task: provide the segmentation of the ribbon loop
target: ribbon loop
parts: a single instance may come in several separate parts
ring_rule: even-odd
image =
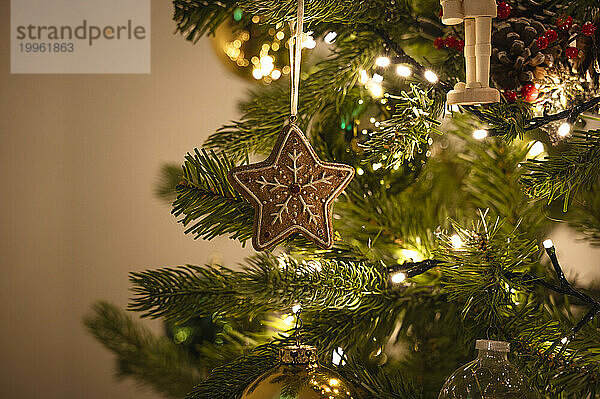
[[[304,13],[304,0],[298,0],[297,17],[295,22],[290,22],[290,31],[293,32],[289,42],[290,64],[291,98],[290,107],[291,121],[293,122],[297,119],[299,90],[301,59],[301,54],[303,37]]]

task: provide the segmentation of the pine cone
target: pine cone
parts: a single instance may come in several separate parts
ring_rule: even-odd
[[[579,35],[576,42],[576,47],[580,50],[580,55],[574,62],[573,66],[574,72],[578,74],[588,85],[585,88],[590,91],[598,91],[600,88],[600,29],[596,29],[595,33],[590,37],[583,35]],[[597,15],[593,22],[595,26],[599,26],[600,22],[600,15]]]
[[[505,90],[515,90],[534,80],[544,79],[545,69],[552,66],[554,62],[556,49],[550,46],[544,49],[540,49],[536,41],[540,37],[544,35],[547,29],[545,25],[538,21],[525,18],[513,18],[494,24],[492,34],[491,78],[496,85]]]

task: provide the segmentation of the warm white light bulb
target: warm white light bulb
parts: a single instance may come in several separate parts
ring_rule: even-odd
[[[382,167],[382,164],[380,163],[375,163],[371,165],[373,166],[372,167],[374,171],[376,171]]]
[[[399,272],[394,274],[393,274],[391,278],[391,281],[396,284],[403,282],[406,278],[406,276],[403,272]]]
[[[539,141],[535,141],[531,147],[529,151],[529,155],[533,157],[535,157],[539,155],[544,152],[544,144]]]
[[[563,344],[566,344],[568,342],[568,338],[567,337],[563,337],[561,340],[562,345]]]
[[[424,74],[424,76],[429,82],[434,83],[438,81],[438,77],[434,72],[430,70],[426,70]]]
[[[337,366],[338,365],[345,365],[345,362],[343,358],[344,354],[343,348],[339,347],[337,349],[333,350],[332,359],[332,363]]]
[[[368,82],[369,78],[369,77],[366,71],[365,70],[361,70],[360,73],[360,83],[365,84]]]
[[[373,76],[373,81],[379,83],[383,82],[383,76],[376,73]]]
[[[458,249],[462,248],[463,244],[462,240],[461,239],[458,235],[459,234],[455,234],[451,236],[451,242],[452,246],[454,249]]]
[[[473,137],[478,140],[482,140],[488,136],[488,134],[487,130],[483,129],[478,129],[473,132]]]
[[[411,69],[408,67],[404,65],[398,65],[396,69],[397,74],[403,77],[409,77],[411,74]]]
[[[325,43],[330,44],[332,44],[335,40],[337,37],[337,33],[333,31],[327,33],[324,38]]]
[[[544,248],[552,248],[554,245],[552,240],[550,239],[546,239],[543,243]]]
[[[417,262],[423,260],[419,253],[417,251],[409,249],[403,249],[400,251],[403,257],[410,259]]]
[[[290,326],[293,324],[294,320],[294,316],[292,315],[284,315],[283,317],[283,321],[285,325],[289,327]]]
[[[378,98],[383,96],[383,88],[380,83],[372,82],[368,87],[373,97]]]
[[[388,57],[382,56],[383,57],[379,57],[375,60],[375,64],[380,67],[386,67],[390,65],[390,60]]]
[[[302,45],[303,48],[311,49],[315,48],[316,44],[316,42],[310,34],[306,34],[303,38]]]
[[[561,124],[557,131],[558,135],[562,137],[566,137],[571,131],[571,124],[567,122],[565,122]]]
[[[261,69],[257,68],[254,68],[252,72],[253,77],[258,80],[260,80],[263,76]]]
[[[275,80],[279,79],[281,76],[281,71],[278,69],[274,69],[271,73],[271,77]]]
[[[299,304],[297,304],[292,307],[292,311],[295,315],[296,314],[301,310],[301,305]]]

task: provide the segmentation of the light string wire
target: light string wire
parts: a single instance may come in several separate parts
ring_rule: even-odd
[[[290,66],[291,95],[290,108],[290,123],[297,121],[300,76],[301,62],[301,54],[303,37],[304,19],[304,0],[298,0],[297,15],[295,22],[290,22],[290,29],[293,34],[289,42]]]

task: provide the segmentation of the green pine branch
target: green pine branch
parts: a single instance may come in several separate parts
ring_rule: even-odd
[[[249,354],[238,359],[228,364],[215,368],[206,379],[194,387],[187,395],[185,399],[239,399],[245,388],[262,374],[276,365],[278,361],[278,347],[270,344],[266,344],[258,347]]]
[[[378,268],[364,263],[341,260],[323,260],[316,265],[315,261],[299,262],[287,256],[275,257],[269,254],[260,254],[248,259],[241,272],[218,266],[189,266],[130,273],[135,295],[130,304],[130,309],[142,312],[144,317],[164,317],[169,320],[184,321],[192,317],[209,316],[216,313],[235,318],[252,317],[270,311],[279,311],[289,309],[296,303],[306,302],[307,309],[314,308],[352,306],[362,297],[379,293],[387,287],[387,277]]]
[[[571,211],[568,216],[569,224],[583,234],[585,238],[591,245],[600,246],[600,188],[594,187],[589,191],[583,192],[578,198],[578,203]]]
[[[532,106],[525,102],[519,101],[514,103],[498,103],[476,107],[472,106],[464,107],[471,113],[476,116],[482,121],[488,124],[490,135],[495,136],[501,136],[505,141],[510,142],[517,138],[523,138],[533,117]]]
[[[443,100],[440,105],[441,96],[433,97],[431,91],[421,89],[415,85],[411,85],[409,92],[402,92],[398,95],[389,95],[389,99],[395,101],[395,111],[391,118],[381,122],[381,127],[370,134],[368,140],[361,147],[365,150],[366,160],[370,162],[380,163],[386,168],[391,168],[414,159],[417,150],[423,151],[432,141],[430,136],[442,133],[435,127],[440,124],[436,119],[439,115],[443,106]]]
[[[173,164],[165,164],[160,167],[159,179],[155,187],[155,193],[156,197],[170,204],[174,201],[177,195],[177,186],[182,182],[182,170],[181,166]]]
[[[174,0],[174,14],[173,18],[177,24],[177,31],[182,34],[189,40],[195,43],[205,34],[213,34],[217,27],[232,15],[233,11],[237,5],[237,1],[227,0],[211,1],[203,0]]]
[[[116,355],[117,374],[120,378],[131,377],[136,379],[140,384],[149,386],[170,398],[180,398],[201,380],[201,371],[192,357],[185,351],[166,338],[154,336],[147,328],[135,321],[123,311],[111,304],[104,302],[99,302],[94,305],[91,313],[84,318],[84,324],[87,329],[99,342]]]
[[[579,130],[574,132],[572,136],[566,144],[566,149],[559,154],[549,155],[542,160],[532,159],[522,164],[525,172],[521,180],[527,193],[534,198],[545,198],[549,203],[562,197],[564,197],[563,210],[567,210],[570,198],[587,189],[597,182],[600,171],[600,130],[584,131]]]
[[[442,284],[444,291],[450,299],[462,307],[461,313],[466,329],[476,336],[486,336],[512,342],[516,350],[516,360],[521,368],[529,371],[536,386],[553,397],[562,397],[563,391],[568,393],[567,397],[586,397],[590,394],[594,395],[600,387],[598,357],[596,349],[599,335],[595,328],[587,326],[584,334],[578,334],[571,340],[569,334],[580,318],[572,314],[570,303],[567,298],[555,297],[546,284],[535,284],[540,280],[547,278],[544,273],[539,277],[532,277],[531,272],[540,270],[536,244],[520,234],[502,229],[502,221],[497,220],[490,223],[489,218],[482,214],[481,220],[468,229],[455,225],[455,230],[461,239],[463,245],[457,249],[448,235],[443,237],[436,255],[444,262]]]
[[[182,216],[179,221],[186,227],[185,234],[194,234],[195,238],[211,239],[221,235],[228,235],[232,239],[237,239],[243,243],[251,237],[252,233],[253,210],[251,205],[231,186],[227,179],[228,172],[235,166],[234,162],[223,153],[208,152],[204,150],[200,151],[196,149],[193,155],[188,154],[184,163],[182,180],[177,187],[177,197],[173,205],[172,213],[176,216]]]
[[[518,227],[519,232],[525,232],[529,238],[535,238],[548,229],[550,221],[545,215],[544,205],[543,201],[533,201],[523,192],[520,181],[525,172],[521,165],[526,158],[530,147],[521,141],[515,141],[509,144],[499,138],[492,137],[482,141],[474,139],[470,133],[477,129],[471,120],[464,120],[460,118],[454,118],[453,123],[457,128],[452,132],[464,141],[464,146],[458,156],[461,165],[465,172],[462,190],[468,195],[461,201],[463,208],[469,207],[469,212],[473,213],[478,209],[489,209],[492,215],[501,216],[504,220],[503,226],[508,232]]]
[[[296,124],[307,133],[307,128],[312,120],[316,118],[331,105],[338,109],[349,91],[357,84],[361,70],[369,68],[373,63],[374,55],[379,51],[380,43],[372,34],[358,33],[339,37],[336,41],[337,46],[330,56],[313,67],[300,84],[298,120]],[[232,157],[237,158],[248,152],[253,153],[267,153],[272,147],[277,137],[290,115],[289,100],[291,91],[286,83],[270,85],[271,87],[250,93],[250,98],[240,105],[242,116],[240,120],[229,125],[224,126],[206,140],[204,147],[224,151]]]

